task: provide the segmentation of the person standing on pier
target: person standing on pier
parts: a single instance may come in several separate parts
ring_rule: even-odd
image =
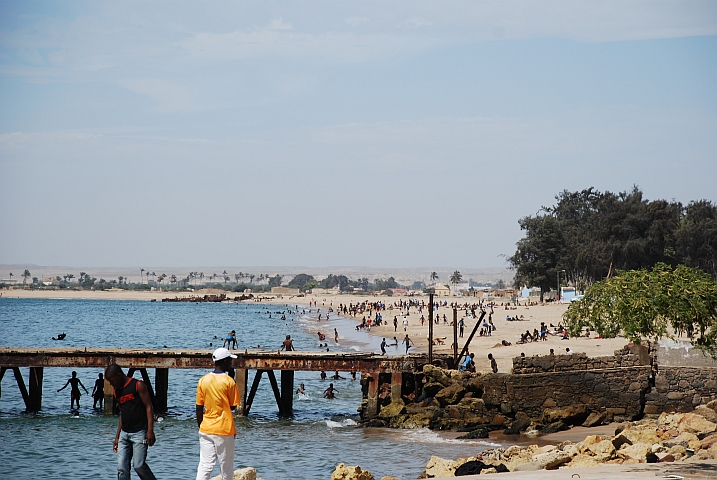
[[[82,387],[88,395],[89,393],[88,391],[77,376],[77,371],[72,371],[71,377],[62,388],[58,389],[57,392],[64,390],[68,385],[71,385],[71,410],[76,401],[78,411],[80,407],[80,402],[81,393],[78,386],[82,386]]]
[[[112,364],[105,370],[105,377],[114,388],[114,396],[118,401],[120,412],[120,418],[115,439],[113,445],[113,451],[118,453],[118,480],[130,480],[130,460],[135,471],[141,480],[157,480],[146,461],[147,448],[154,445],[156,440],[153,429],[154,419],[154,412],[146,385],[141,381],[126,376],[117,364]]]
[[[215,366],[214,371],[203,376],[198,383],[196,397],[196,416],[199,429],[200,457],[196,480],[209,480],[217,460],[219,460],[222,480],[229,480],[233,479],[236,429],[232,412],[238,405],[240,397],[237,385],[232,377],[226,373],[232,369],[232,359],[238,358],[225,348],[217,348],[212,355]]]

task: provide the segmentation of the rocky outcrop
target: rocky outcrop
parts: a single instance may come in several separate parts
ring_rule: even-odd
[[[559,468],[563,466],[572,468],[592,466],[601,464],[646,463],[649,458],[665,462],[717,459],[717,425],[701,416],[693,413],[662,414],[659,418],[646,419],[630,423],[613,436],[590,435],[580,443],[565,442],[555,446],[539,447],[535,445],[524,447],[513,446],[507,449],[499,448],[482,451],[479,457],[466,459],[448,460],[433,456],[429,464],[432,473],[435,469],[445,476],[452,476],[450,473],[469,461],[480,460],[486,468],[491,467],[498,469],[505,468],[510,471],[527,471]],[[424,478],[432,478],[427,467]],[[484,469],[481,473],[489,472]]]
[[[246,468],[234,470],[232,480],[262,480],[261,478],[257,478],[257,473],[255,468],[251,467]],[[221,475],[213,477],[209,480],[221,480]]]
[[[366,470],[362,470],[359,466],[348,466],[341,462],[336,468],[332,474],[331,480],[375,480],[374,476],[370,472]]]

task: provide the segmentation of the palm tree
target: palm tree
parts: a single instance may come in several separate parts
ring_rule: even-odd
[[[433,271],[432,273],[431,271],[430,278],[432,282],[433,280],[434,284],[436,280],[437,281],[439,277],[437,273],[438,272]]]
[[[250,284],[253,284],[253,280],[255,277],[255,275],[254,274],[250,274],[249,276],[250,280]]]
[[[174,273],[170,278],[170,280],[172,284],[176,284],[177,280],[177,277]]]
[[[203,279],[205,276],[203,272],[199,272],[199,277],[201,282],[203,282]]]
[[[10,280],[12,280],[12,278],[14,275],[11,271],[9,274]]]
[[[237,284],[238,284],[241,277],[240,274],[234,274],[234,277]]]
[[[123,276],[119,276],[118,278],[120,286],[121,284],[122,286],[122,283],[124,279],[124,277]]]
[[[141,270],[141,283],[143,283],[143,274],[145,270],[144,268],[139,269]]]
[[[72,279],[76,277],[72,274],[68,274],[67,273],[66,278],[68,282],[72,280]]]
[[[27,269],[26,268],[21,276],[23,277],[23,284],[27,284],[26,283],[27,278],[31,277],[31,274],[29,270]]]
[[[454,271],[450,278],[450,282],[454,285],[454,291],[456,288],[458,282],[459,284],[462,280],[462,276],[461,273],[457,270],[455,271]]]

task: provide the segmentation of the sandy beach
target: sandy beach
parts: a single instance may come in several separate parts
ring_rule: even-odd
[[[512,359],[524,352],[526,356],[539,355],[548,355],[551,348],[558,354],[563,353],[568,346],[573,352],[585,353],[591,357],[611,354],[626,344],[626,340],[620,337],[612,339],[574,338],[563,340],[558,336],[549,335],[547,341],[523,344],[518,344],[521,333],[540,328],[540,323],[558,325],[568,305],[548,303],[544,305],[509,307],[495,307],[493,321],[496,328],[491,337],[475,335],[468,351],[475,353],[477,370],[490,371],[490,363],[486,356],[491,352],[498,363],[499,372],[509,372],[512,367]],[[15,289],[1,291],[4,298],[33,298],[160,301],[164,298],[199,296],[207,294],[227,293],[230,298],[239,294],[231,292],[205,289],[190,293],[132,291],[116,289],[101,291],[36,290]],[[410,352],[427,352],[428,321],[421,325],[420,316],[429,317],[426,308],[421,315],[416,308],[412,308],[407,316],[405,310],[389,307],[381,314],[389,324],[371,328],[369,334],[384,338],[390,343],[395,335],[400,342],[407,333],[414,345]],[[317,302],[317,306],[309,309],[318,316],[317,307],[321,310],[324,319],[329,309],[337,310],[340,304],[351,304],[380,301],[390,306],[409,297],[358,295],[308,295],[267,298],[262,302],[284,305],[299,305],[308,310],[309,302]],[[441,319],[438,325],[434,325],[434,337],[443,339],[444,344],[434,346],[435,353],[452,354],[453,327],[449,325],[453,314],[452,308],[441,306],[437,313]],[[466,324],[463,338],[458,339],[459,351],[464,344],[478,320],[466,316],[465,310],[458,310],[458,319],[464,318]],[[436,301],[456,302],[460,305],[477,302],[477,297],[436,297]],[[346,316],[358,324],[362,321],[363,315]],[[428,295],[410,297],[414,300],[428,302]],[[522,318],[520,321],[506,321],[506,316]],[[511,342],[512,346],[501,346],[502,339]],[[393,317],[398,319],[398,328],[394,332]],[[403,318],[408,320],[407,332],[403,328]],[[449,323],[443,323],[444,314]],[[332,312],[332,318],[339,315]]]

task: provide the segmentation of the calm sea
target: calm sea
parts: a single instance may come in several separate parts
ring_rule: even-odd
[[[189,349],[212,349],[232,329],[237,331],[240,350],[258,345],[277,350],[286,334],[292,335],[299,350],[319,350],[317,331],[331,332],[337,327],[340,337],[338,345],[333,342],[333,332],[327,336],[331,351],[378,350],[379,339],[353,330],[354,322],[344,319],[318,322],[316,312],[281,315],[289,306],[221,303],[201,304],[130,301],[0,299],[0,344],[4,346],[45,347],[103,347]],[[295,383],[305,383],[308,397],[295,397],[293,419],[280,419],[267,379],[262,381],[249,418],[237,418],[236,467],[254,466],[264,480],[301,478],[326,480],[339,462],[369,469],[376,478],[389,474],[408,480],[419,476],[431,455],[453,458],[472,455],[494,443],[451,440],[427,430],[400,431],[385,429],[366,429],[355,427],[361,398],[359,381],[343,380],[333,381],[339,393],[335,401],[321,398],[328,381],[321,381],[317,373],[297,371]],[[56,393],[71,375],[71,368],[45,368],[42,412],[28,415],[11,371],[3,377],[0,410],[0,479],[112,478],[116,477],[116,455],[111,451],[118,418],[105,417],[93,411],[91,397],[82,393],[80,416],[72,416],[69,389]],[[149,450],[148,463],[158,478],[194,479],[199,453],[194,407],[196,383],[205,370],[169,370],[169,414],[156,425],[157,444]],[[100,369],[78,369],[78,376],[90,392]],[[67,339],[58,343],[50,338],[64,331]],[[21,369],[27,382],[28,369]]]

